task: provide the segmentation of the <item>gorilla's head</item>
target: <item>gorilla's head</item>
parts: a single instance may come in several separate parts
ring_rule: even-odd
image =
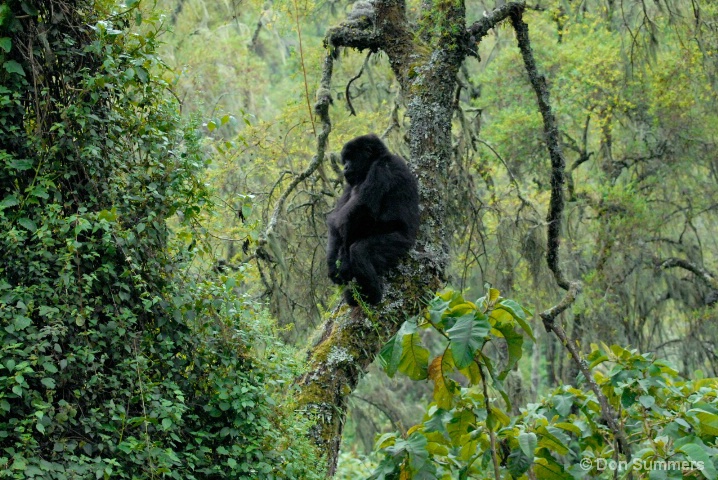
[[[344,176],[347,182],[352,186],[357,185],[363,182],[370,168],[372,163],[384,155],[389,153],[387,148],[378,136],[374,134],[369,134],[363,136],[357,137],[346,143],[343,148],[341,153],[341,157],[344,168]]]

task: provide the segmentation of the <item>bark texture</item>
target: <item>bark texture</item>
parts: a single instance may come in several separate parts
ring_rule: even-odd
[[[524,8],[522,3],[508,3],[467,28],[463,1],[445,0],[423,3],[418,24],[412,26],[406,17],[406,6],[403,0],[374,0],[374,17],[350,15],[347,21],[327,32],[325,45],[329,51],[319,96],[320,104],[330,90],[332,58],[341,47],[384,52],[401,87],[411,124],[408,133],[410,152],[409,164],[420,180],[421,230],[414,250],[388,277],[383,302],[372,311],[340,305],[325,324],[321,336],[309,353],[310,369],[299,381],[301,389],[300,403],[316,421],[313,440],[327,456],[329,476],[334,476],[349,395],[380,349],[406,318],[419,312],[422,298],[429,296],[443,285],[448,256],[445,227],[447,188],[444,180],[451,161],[451,128],[458,71],[466,56],[475,56],[476,44],[491,28],[514,12],[520,15]],[[323,152],[327,145],[320,140],[319,149]],[[324,131],[330,126],[327,118]]]

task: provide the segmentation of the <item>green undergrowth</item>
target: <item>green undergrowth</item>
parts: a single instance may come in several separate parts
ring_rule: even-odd
[[[115,7],[114,2],[10,1],[0,7],[0,478],[313,478],[317,455],[301,439],[306,426],[279,402],[299,367],[295,362],[277,361],[292,354],[270,339],[270,319],[260,304],[234,294],[234,278],[192,274],[186,268],[197,252],[197,240],[191,235],[174,236],[167,222],[192,233],[199,214],[210,205],[210,194],[201,179],[207,163],[196,122],[182,123],[176,101],[159,75],[164,65],[155,53],[161,31],[159,20],[133,0]]]

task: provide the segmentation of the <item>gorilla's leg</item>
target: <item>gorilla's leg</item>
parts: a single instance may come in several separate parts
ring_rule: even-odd
[[[351,245],[350,252],[351,271],[356,279],[363,298],[370,304],[378,304],[382,297],[382,284],[380,276],[398,263],[399,258],[407,252],[413,243],[402,234],[398,232],[378,235],[361,240]],[[351,305],[357,304],[353,298],[351,289],[347,289],[345,293],[345,300]]]

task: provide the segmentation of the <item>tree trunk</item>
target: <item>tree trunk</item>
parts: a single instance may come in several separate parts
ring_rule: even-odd
[[[465,58],[475,52],[476,42],[498,22],[523,9],[523,4],[509,3],[467,28],[463,1],[447,0],[423,3],[418,26],[414,32],[406,17],[405,3],[401,0],[377,0],[373,3],[374,17],[350,14],[346,22],[328,31],[325,42],[330,51],[326,62],[319,102],[327,105],[328,88],[336,49],[343,47],[384,51],[388,55],[391,67],[400,84],[411,122],[408,135],[411,156],[408,161],[419,181],[421,213],[421,228],[415,248],[399,266],[387,276],[383,301],[373,312],[365,312],[359,307],[338,306],[326,323],[320,339],[309,353],[310,369],[298,382],[301,390],[299,404],[317,421],[312,437],[322,453],[326,451],[329,477],[335,473],[348,396],[384,344],[397,330],[404,320],[420,311],[421,299],[431,295],[443,285],[448,256],[444,219],[447,190],[444,177],[451,161],[451,128],[457,72]]]

